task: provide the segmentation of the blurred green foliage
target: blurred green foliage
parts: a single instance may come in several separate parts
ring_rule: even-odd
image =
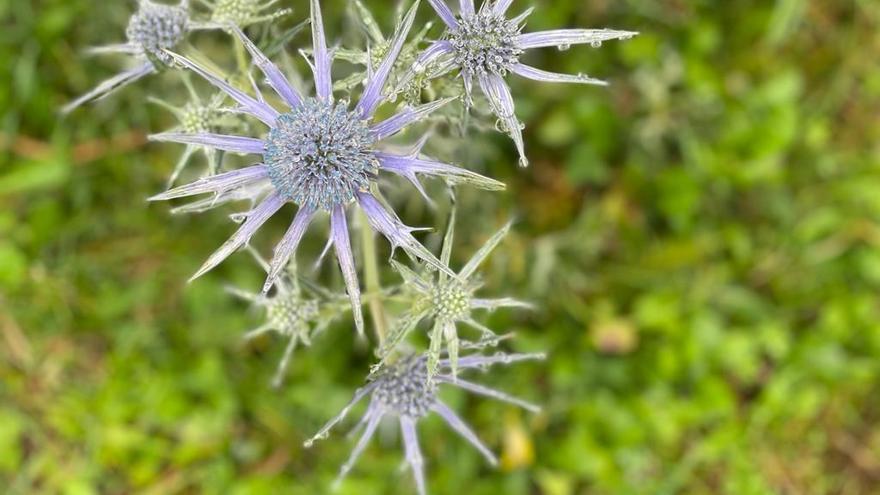
[[[880,4],[872,0],[679,1],[534,0],[513,7],[538,6],[528,28],[612,27],[642,31],[633,41],[529,55],[542,68],[610,78],[610,90],[512,81],[533,165],[518,171],[512,147],[503,136],[488,135],[487,173],[511,185],[507,194],[461,193],[463,226],[455,252],[468,254],[512,213],[521,221],[486,267],[486,293],[527,298],[541,308],[531,315],[507,310],[492,317],[493,327],[518,332],[517,350],[549,350],[549,362],[495,370],[485,381],[547,405],[536,418],[497,403],[458,395],[449,398],[491,447],[502,452],[502,470],[492,472],[469,446],[431,419],[421,428],[432,493],[581,495],[586,494],[871,494],[880,491],[880,139]],[[62,120],[55,109],[117,69],[114,59],[83,58],[81,48],[120,40],[130,4],[84,0],[0,1],[0,283],[0,486],[10,494],[175,493],[325,493],[352,444],[339,434],[307,451],[301,442],[338,410],[362,380],[372,359],[368,345],[353,339],[350,325],[339,325],[295,357],[287,386],[276,392],[267,385],[282,348],[277,340],[244,347],[239,338],[259,317],[222,292],[227,282],[253,290],[261,284],[259,270],[242,254],[194,285],[183,282],[232,230],[222,212],[180,217],[143,200],[161,189],[181,149],[173,146],[145,146],[144,134],[172,125],[169,115],[145,103],[146,93],[166,95],[172,83],[156,77]],[[371,446],[339,493],[410,493],[411,479],[397,470],[401,452],[393,435]],[[345,32],[343,0],[324,2],[329,34]],[[402,214],[409,224],[443,224],[443,217],[414,207]],[[379,19],[391,26],[389,2],[371,1]],[[307,2],[283,2],[295,8],[290,24],[306,17]],[[320,250],[323,234],[315,233],[303,258]],[[202,44],[222,46],[222,37],[207,35]],[[263,233],[257,241],[264,249],[273,237]],[[291,42],[303,47],[307,33]]]

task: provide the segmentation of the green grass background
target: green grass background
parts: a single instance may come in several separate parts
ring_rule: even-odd
[[[517,331],[513,351],[548,350],[548,362],[497,369],[480,380],[546,405],[536,417],[498,403],[454,394],[448,397],[503,460],[497,472],[434,418],[420,428],[432,494],[880,494],[880,223],[880,4],[871,0],[593,0],[515,1],[513,9],[538,6],[529,27],[615,27],[643,32],[633,41],[529,55],[529,60],[546,69],[586,73],[613,81],[609,90],[512,81],[533,165],[518,171],[512,146],[502,136],[475,135],[488,155],[484,169],[510,186],[505,194],[462,193],[458,264],[512,214],[519,219],[514,232],[485,267],[485,295],[514,295],[537,303],[534,314],[503,310],[489,320],[495,329]],[[232,230],[223,211],[181,218],[144,199],[162,188],[180,148],[145,144],[144,134],[171,126],[168,114],[144,102],[146,93],[167,95],[171,85],[157,77],[62,120],[55,109],[119,67],[112,58],[83,58],[84,46],[121,40],[129,3],[82,0],[0,0],[0,491],[12,494],[323,494],[353,445],[340,433],[306,451],[301,443],[343,405],[368,370],[370,351],[341,323],[296,357],[284,389],[275,392],[267,385],[282,348],[276,339],[242,346],[240,334],[260,317],[222,292],[224,283],[257,289],[261,274],[246,255],[238,255],[202,280],[187,286],[185,280]],[[402,452],[393,434],[372,444],[339,494],[413,493],[411,477],[398,470]],[[324,8],[331,37],[344,31],[343,1],[327,1]],[[444,221],[417,207],[401,208],[410,224],[443,226]],[[392,16],[387,2],[369,2],[387,30]],[[281,232],[282,221],[257,237],[264,251]],[[325,227],[313,229],[304,257],[320,249]],[[285,0],[297,22],[307,15],[307,2]],[[306,46],[305,32],[290,47]]]

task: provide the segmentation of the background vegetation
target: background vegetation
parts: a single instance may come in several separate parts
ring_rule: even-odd
[[[421,428],[431,491],[436,494],[867,494],[880,492],[880,193],[880,3],[868,0],[615,1],[533,0],[513,7],[538,6],[529,27],[616,27],[644,33],[630,42],[544,51],[532,60],[543,67],[610,78],[609,90],[513,82],[534,165],[518,171],[514,149],[503,136],[479,137],[484,156],[474,164],[511,186],[505,194],[462,193],[458,263],[512,214],[520,221],[486,268],[486,293],[530,299],[541,309],[531,314],[504,310],[491,318],[495,329],[517,331],[516,350],[549,350],[549,362],[497,369],[485,381],[547,405],[544,413],[533,417],[498,403],[457,395],[451,398],[491,447],[502,453],[502,469],[492,472],[474,451],[432,419]],[[222,212],[172,217],[166,205],[148,205],[144,198],[161,190],[181,148],[146,144],[144,134],[174,125],[169,114],[145,102],[147,92],[165,95],[171,79],[154,78],[64,120],[55,109],[119,67],[117,60],[82,57],[82,47],[121,40],[129,3],[82,0],[0,1],[0,464],[1,491],[14,494],[168,493],[323,494],[352,446],[340,433],[306,451],[301,443],[341,406],[364,377],[372,356],[346,323],[337,326],[295,357],[286,387],[276,392],[267,385],[282,350],[279,339],[243,346],[239,337],[260,318],[221,290],[226,283],[256,290],[260,272],[244,253],[193,285],[184,282],[232,229]],[[402,453],[391,435],[368,450],[339,494],[410,493],[412,480],[397,470]],[[324,2],[330,36],[346,32],[344,0]],[[402,214],[410,224],[431,225],[435,216],[414,206]],[[387,1],[368,2],[388,30],[393,17]],[[284,2],[296,10],[285,22],[296,23],[307,15],[306,1]],[[222,36],[205,35],[199,46],[230,46]],[[322,234],[313,233],[303,258],[320,249]],[[263,250],[279,233],[280,225],[257,238]],[[303,32],[292,47],[307,43]]]

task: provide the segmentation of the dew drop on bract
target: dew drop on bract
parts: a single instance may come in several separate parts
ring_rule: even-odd
[[[561,44],[557,47],[559,51],[566,51],[570,49],[571,47],[571,45],[567,43],[563,44]]]

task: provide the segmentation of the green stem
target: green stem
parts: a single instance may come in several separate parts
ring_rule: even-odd
[[[368,221],[364,212],[359,212],[362,228],[360,229],[366,290],[366,296],[379,347],[384,344],[387,334],[385,311],[381,295],[382,291],[379,275],[375,237],[375,233],[368,226]]]

